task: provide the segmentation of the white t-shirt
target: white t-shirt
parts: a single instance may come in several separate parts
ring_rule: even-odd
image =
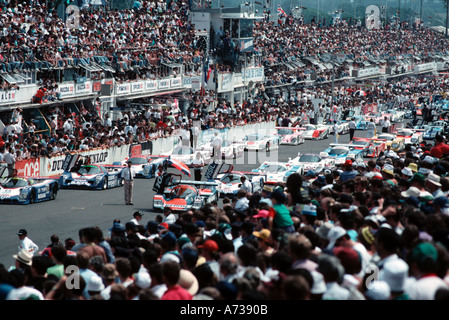
[[[38,290],[30,287],[24,286],[23,287],[17,288],[14,289],[9,292],[6,298],[6,300],[25,300],[29,299],[36,300],[44,300],[43,294]]]

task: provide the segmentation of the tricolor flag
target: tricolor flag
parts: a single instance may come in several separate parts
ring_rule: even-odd
[[[278,14],[278,16],[283,17],[283,16],[287,16],[287,15],[283,9],[282,8],[280,4],[278,4],[278,10],[277,8]]]

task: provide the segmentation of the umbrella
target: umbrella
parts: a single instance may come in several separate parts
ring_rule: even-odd
[[[190,178],[191,174],[189,167],[185,164],[179,161],[169,158],[167,160],[166,158],[167,164],[168,164],[182,172],[182,173],[188,175]]]
[[[355,96],[366,96],[366,92],[362,90],[359,90],[355,92],[354,95]]]

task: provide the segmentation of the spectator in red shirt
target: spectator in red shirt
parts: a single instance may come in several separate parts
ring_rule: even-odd
[[[437,135],[435,138],[435,146],[431,148],[430,153],[430,155],[434,157],[439,158],[443,157],[445,154],[449,154],[449,145],[445,144],[444,137],[441,135]]]
[[[178,284],[180,276],[180,271],[181,269],[179,263],[172,261],[168,261],[163,263],[162,264],[162,278],[167,287],[167,289],[163,295],[162,294],[161,300],[192,300],[192,295],[185,289]]]

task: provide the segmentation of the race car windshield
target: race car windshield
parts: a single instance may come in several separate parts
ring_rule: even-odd
[[[262,171],[267,172],[273,173],[286,171],[286,170],[283,166],[271,164],[267,164],[269,165],[263,165],[261,168]]]
[[[379,138],[380,139],[384,139],[388,141],[390,141],[394,140],[394,136],[386,135],[379,135],[378,139]]]
[[[133,158],[130,158],[129,160],[132,164],[137,165],[142,164],[146,164],[147,162],[148,161],[144,158],[137,157]]]
[[[348,149],[342,148],[332,148],[329,153],[329,154],[338,155],[346,154],[348,153]]]
[[[356,145],[368,145],[368,142],[364,141],[352,141],[351,144]]]
[[[288,129],[278,129],[278,134],[281,135],[287,135],[295,133],[292,131],[294,130]]]
[[[241,176],[240,175],[228,174],[230,175],[226,175],[219,180],[223,183],[239,183],[240,181]]]
[[[190,196],[196,196],[197,194],[195,190],[186,186],[179,186],[172,189],[172,191],[170,193],[171,198],[179,198],[184,199]]]
[[[299,162],[319,162],[320,160],[320,158],[316,156],[312,155],[301,155],[299,158]]]
[[[95,166],[83,166],[78,172],[78,174],[83,175],[89,175],[98,174],[102,173],[99,167]]]
[[[249,135],[248,137],[247,135],[247,140],[250,141],[257,141],[262,139],[262,137],[258,135]]]
[[[15,178],[13,178],[9,180],[2,185],[3,188],[17,188],[24,187],[28,186],[28,181],[25,179]]]

